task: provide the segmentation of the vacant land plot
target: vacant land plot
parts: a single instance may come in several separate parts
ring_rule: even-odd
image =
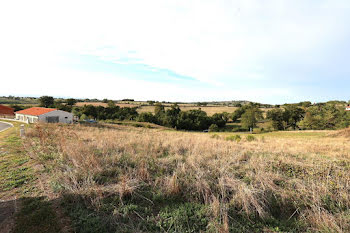
[[[252,136],[245,134],[221,134],[180,132],[171,130],[138,128],[120,125],[72,126],[38,124],[29,132],[24,143],[28,156],[45,167],[47,181],[50,192],[62,198],[65,216],[69,216],[71,228],[75,232],[269,232],[350,232],[350,185],[350,147],[349,138],[321,132],[273,133]]]

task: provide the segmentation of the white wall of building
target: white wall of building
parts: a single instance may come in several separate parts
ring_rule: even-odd
[[[39,121],[43,122],[47,122],[47,117],[57,117],[59,118],[58,122],[61,123],[73,123],[73,114],[71,113],[60,110],[57,110],[53,111],[43,114],[39,116]]]
[[[58,117],[58,122],[61,123],[73,123],[73,114],[71,113],[59,110],[55,110],[41,115],[39,116],[33,116],[29,115],[19,114],[16,113],[16,120],[18,120],[29,123],[34,123],[39,121],[42,122],[48,122],[48,117]]]
[[[30,123],[34,123],[38,121],[38,116],[33,116],[29,115],[19,114],[16,113],[16,117],[15,119],[23,122]]]

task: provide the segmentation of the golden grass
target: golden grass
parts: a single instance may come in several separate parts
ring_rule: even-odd
[[[208,107],[204,106],[199,107],[197,106],[188,106],[180,105],[180,109],[183,111],[196,110],[201,109],[201,110],[206,112],[209,116],[211,116],[216,113],[220,113],[225,112],[232,113],[238,108],[234,107],[216,106],[212,106]],[[144,112],[150,112],[154,113],[154,106],[140,106],[138,110],[139,113]],[[165,107],[166,110],[171,108],[169,107]]]
[[[75,104],[75,106],[82,107],[82,106],[87,105],[100,106],[107,107],[108,105],[107,103],[99,102],[79,102]],[[135,104],[119,103],[117,103],[116,106],[123,107],[130,107],[130,108],[134,107],[138,107],[141,105]]]
[[[29,132],[26,147],[30,155],[46,163],[55,164],[55,178],[63,188],[62,192],[78,194],[98,193],[99,198],[113,194],[118,195],[122,202],[125,196],[132,195],[145,185],[169,195],[180,195],[188,201],[200,202],[209,206],[215,219],[219,218],[220,225],[216,228],[222,232],[227,232],[232,220],[229,215],[231,209],[247,215],[256,215],[263,219],[276,214],[289,220],[293,219],[307,224],[303,230],[337,232],[350,232],[350,214],[348,210],[350,206],[350,144],[348,138],[323,136],[285,137],[281,134],[276,136],[257,137],[257,140],[248,142],[243,135],[241,142],[225,141],[223,134],[211,139],[211,134],[190,133],[118,126],[110,126],[113,128],[97,128],[77,125],[71,126],[43,125],[39,124]],[[95,178],[106,172],[112,174],[108,182],[101,183]],[[43,161],[43,155],[52,155],[53,161]]]

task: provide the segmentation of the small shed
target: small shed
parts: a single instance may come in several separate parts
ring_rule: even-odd
[[[15,114],[14,113],[14,109],[10,107],[3,105],[0,104],[0,118],[14,118]]]
[[[52,108],[33,107],[24,110],[18,111],[16,113],[16,119],[24,122],[31,123],[39,122],[54,123],[73,123],[73,114],[69,112],[64,111]]]

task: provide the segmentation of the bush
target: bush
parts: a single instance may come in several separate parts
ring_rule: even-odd
[[[209,132],[217,132],[219,129],[219,127],[215,124],[211,124],[209,128]]]
[[[210,136],[212,137],[210,138],[219,139],[220,139],[220,136],[218,134],[214,134]]]
[[[257,128],[253,130],[254,133],[259,134],[266,132],[265,131],[265,129],[263,128]]]
[[[224,139],[228,141],[233,141],[240,142],[241,140],[241,139],[240,135],[230,135],[232,136],[228,136]]]
[[[243,129],[240,127],[236,128],[234,128],[233,127],[232,132],[241,132],[246,130],[244,129]]]
[[[80,120],[82,120],[83,121],[88,119],[88,118],[84,113],[82,116],[81,114]]]
[[[252,135],[248,135],[246,138],[246,140],[249,142],[254,141],[257,139]]]

